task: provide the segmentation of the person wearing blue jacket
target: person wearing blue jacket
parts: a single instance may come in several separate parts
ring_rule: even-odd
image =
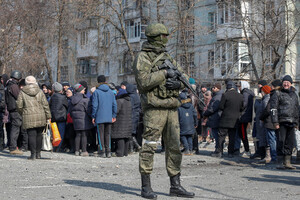
[[[192,154],[193,146],[193,136],[195,133],[197,125],[198,127],[197,113],[192,104],[190,98],[187,98],[187,94],[185,92],[181,92],[183,93],[180,93],[180,97],[182,105],[178,108],[179,121],[180,127],[180,140],[184,147],[183,154],[186,155],[190,155]]]
[[[100,85],[95,91],[92,96],[92,122],[97,125],[98,138],[100,150],[100,157],[106,157],[111,158],[111,129],[112,123],[116,122],[117,109],[117,105],[114,93],[113,93],[106,82],[106,79],[104,75],[98,75],[97,80]]]

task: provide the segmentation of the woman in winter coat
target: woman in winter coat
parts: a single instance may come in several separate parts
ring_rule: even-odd
[[[37,84],[36,80],[33,76],[29,76],[25,78],[26,86],[22,88],[17,100],[17,107],[18,111],[22,117],[23,124],[23,128],[27,130],[29,142],[29,147],[31,152],[31,156],[27,158],[32,160],[41,158],[42,136],[42,132],[48,122],[46,121],[51,119],[51,115],[48,103],[46,98],[44,94]]]
[[[193,146],[193,136],[195,133],[197,125],[198,127],[197,113],[192,104],[190,98],[187,98],[187,94],[185,92],[181,92],[183,93],[180,93],[180,97],[182,104],[178,109],[179,122],[180,126],[180,140],[184,147],[183,154],[186,155],[190,155],[192,154]]]
[[[209,133],[211,133],[211,131],[209,127],[208,128],[207,123],[208,119],[206,118],[202,118],[201,122],[202,130],[202,141],[205,142],[207,141],[207,136],[208,138]],[[207,109],[210,102],[212,98],[211,91],[206,91],[204,95],[204,101],[206,106],[204,107],[203,111],[204,113]],[[210,140],[207,142],[210,143]]]
[[[127,94],[126,90],[122,89],[119,89],[118,95],[116,96],[117,106],[117,114],[116,121],[112,126],[112,132],[111,136],[112,138],[116,143],[116,156],[119,157],[127,156],[128,154],[129,143],[129,139],[132,135],[132,107],[129,94]]]
[[[89,98],[85,95],[85,87],[80,84],[76,84],[74,87],[76,93],[71,99],[70,110],[70,114],[73,120],[73,124],[76,135],[75,140],[75,155],[79,157],[80,144],[81,144],[82,153],[80,155],[83,156],[89,156],[88,152],[87,151],[87,137],[88,131],[94,127],[92,123],[92,119],[91,115],[92,109],[92,105]]]

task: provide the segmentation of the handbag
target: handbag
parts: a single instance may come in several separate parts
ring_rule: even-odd
[[[52,143],[53,147],[55,147],[59,146],[60,142],[61,142],[61,138],[56,122],[51,122],[52,137],[53,137]]]
[[[298,151],[300,151],[300,132],[297,128],[295,131],[295,140],[296,140],[295,144]]]
[[[51,130],[49,124],[48,122],[45,128],[42,133],[42,148],[40,149],[47,151],[51,151],[53,148],[51,142]]]

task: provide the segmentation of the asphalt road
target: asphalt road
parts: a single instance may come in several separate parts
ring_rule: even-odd
[[[43,159],[33,161],[27,160],[28,152],[21,156],[13,156],[9,155],[8,151],[0,152],[0,200],[13,199],[28,199],[32,200],[51,199],[80,199],[84,200],[89,199],[105,200],[112,199],[124,199],[129,200],[142,199],[140,196],[140,175],[138,171],[138,153],[122,158],[76,157],[74,155],[62,153],[58,153],[42,152]],[[210,157],[209,153],[213,150],[201,148],[202,155],[184,156],[183,159],[181,180],[182,184],[187,190],[194,191],[196,195],[195,199],[237,199],[241,200],[264,199],[270,199],[274,200],[291,199],[295,200],[300,199],[300,165],[296,165],[297,169],[292,171],[282,170],[277,170],[274,165],[264,165],[258,164],[258,160],[252,160],[245,158],[239,157],[231,159],[225,158],[220,159]],[[164,155],[156,154],[155,159],[154,171],[151,176],[153,189],[158,195],[158,199],[184,199],[182,198],[168,197],[169,187],[169,179],[166,172],[165,167]]]

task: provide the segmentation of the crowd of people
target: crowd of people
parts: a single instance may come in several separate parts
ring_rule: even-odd
[[[23,80],[20,71],[12,71],[10,78],[5,74],[1,75],[0,98],[0,110],[1,114],[0,133],[0,149],[8,148],[11,154],[21,154],[29,149],[31,153],[30,159],[41,159],[42,133],[49,120],[56,122],[62,141],[59,146],[54,148],[53,152],[61,152],[72,153],[76,156],[88,156],[92,154],[96,156],[109,158],[113,156],[122,157],[134,152],[138,152],[141,148],[142,143],[141,136],[143,130],[141,102],[136,86],[125,81],[118,87],[113,83],[107,83],[104,75],[97,76],[98,87],[93,87],[89,91],[87,81],[81,81],[72,87],[67,82],[39,85],[33,76],[28,76]],[[287,74],[282,80],[276,79],[269,84],[264,80],[259,81],[257,87],[257,96],[250,88],[250,84],[246,81],[240,81],[226,80],[224,86],[218,82],[210,84],[211,88],[203,86],[197,87],[194,79],[189,79],[191,86],[198,91],[199,99],[187,89],[182,90],[177,99],[182,103],[178,110],[178,115],[180,130],[180,137],[183,155],[199,154],[199,142],[215,143],[215,150],[211,155],[215,157],[223,157],[225,138],[229,137],[228,150],[228,158],[241,155],[252,159],[260,157],[260,163],[278,163],[278,168],[295,169],[291,164],[291,157],[295,144],[295,131],[298,127],[299,121],[299,105],[292,78]],[[251,127],[256,150],[251,154],[249,146],[248,134]],[[4,143],[4,124],[7,132],[7,144]],[[245,152],[240,152],[242,141]],[[162,152],[164,152],[164,142],[162,137]],[[203,100],[203,104],[198,103]]]

